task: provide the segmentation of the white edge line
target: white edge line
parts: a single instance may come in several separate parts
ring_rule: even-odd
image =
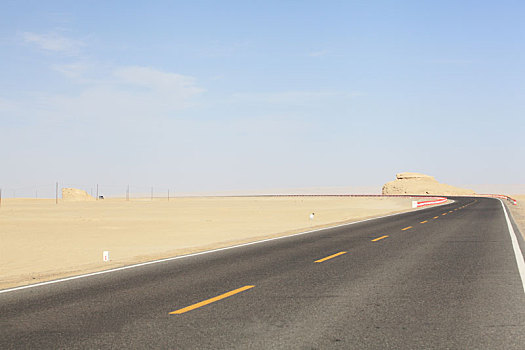
[[[222,251],[271,241],[317,232],[360,223],[379,219],[399,215],[421,210],[429,209],[431,207],[423,207],[412,210],[376,217],[358,221],[327,227],[305,231],[289,235],[271,238],[220,248],[194,253],[162,259],[136,264],[85,274],[59,279],[22,286],[1,290],[0,289],[0,294],[47,285],[69,281],[88,277],[110,273],[134,268],[154,264],[175,260],[196,256]],[[445,203],[434,206],[432,208],[446,204],[451,204],[455,202],[453,199],[450,203]]]
[[[524,292],[525,294],[525,264],[523,256],[515,233],[509,218],[507,211],[503,202],[501,199],[499,199],[501,203],[505,216],[508,228],[509,234],[511,238],[513,248],[517,264]]]

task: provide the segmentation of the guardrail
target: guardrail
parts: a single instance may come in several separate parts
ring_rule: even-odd
[[[441,204],[447,201],[448,198],[439,196],[425,195],[387,195],[365,194],[259,194],[257,195],[237,195],[217,196],[220,197],[391,197],[414,198],[420,197],[423,198],[430,198],[433,200],[419,201],[413,201],[413,208],[415,208],[414,203],[419,207]],[[514,205],[517,205],[517,200],[506,195],[486,194],[475,194],[471,195],[455,195],[452,197],[486,197],[506,199]]]
[[[433,205],[441,204],[447,202],[448,198],[444,197],[433,197],[432,200],[422,201],[412,201],[412,207],[415,208],[422,207],[426,206]]]
[[[415,208],[433,205],[441,204],[447,202],[448,198],[444,197],[440,197],[429,195],[375,195],[371,194],[367,195],[359,194],[360,195],[350,194],[276,194],[272,195],[266,194],[261,195],[257,195],[235,196],[225,196],[228,197],[370,197],[381,198],[385,197],[404,198],[416,198],[420,197],[430,200],[412,201],[412,207]]]
[[[487,197],[496,198],[505,199],[512,203],[513,205],[517,205],[517,200],[511,197],[506,195],[490,194],[478,194],[472,196],[479,197]]]

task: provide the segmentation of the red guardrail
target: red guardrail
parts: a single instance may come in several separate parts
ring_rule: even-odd
[[[431,205],[441,204],[447,201],[449,199],[445,197],[439,197],[428,195],[386,195],[364,194],[262,194],[258,195],[239,195],[219,196],[222,197],[392,197],[415,198],[421,197],[424,198],[432,198],[432,200],[426,201],[412,201],[418,203],[416,207],[421,207]],[[475,194],[473,195],[457,195],[454,197],[486,197],[506,199],[510,201],[512,204],[517,205],[517,200],[505,195],[487,194]]]
[[[517,200],[511,197],[506,195],[490,194],[478,194],[472,196],[479,197],[487,197],[496,198],[505,199],[511,202],[513,205],[517,205]]]
[[[431,205],[435,205],[444,203],[449,199],[445,197],[433,197],[432,200],[422,201],[413,201],[412,203],[412,207],[415,208],[427,206]]]

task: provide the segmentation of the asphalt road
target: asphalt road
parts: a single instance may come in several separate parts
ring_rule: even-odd
[[[0,349],[145,348],[186,349],[525,349],[525,296],[501,203],[496,199],[456,198],[456,203],[303,235],[86,278],[0,294]],[[525,252],[523,239],[519,236],[520,249]]]

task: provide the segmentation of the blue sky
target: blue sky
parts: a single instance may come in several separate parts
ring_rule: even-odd
[[[328,186],[379,186],[392,179],[397,171],[426,172],[449,184],[515,184],[524,182],[525,90],[525,3],[518,1],[158,1],[151,2],[108,1],[3,1],[0,7],[0,84],[1,158],[0,187],[24,190],[57,182],[83,187],[98,183],[114,186],[152,186],[185,192]]]

